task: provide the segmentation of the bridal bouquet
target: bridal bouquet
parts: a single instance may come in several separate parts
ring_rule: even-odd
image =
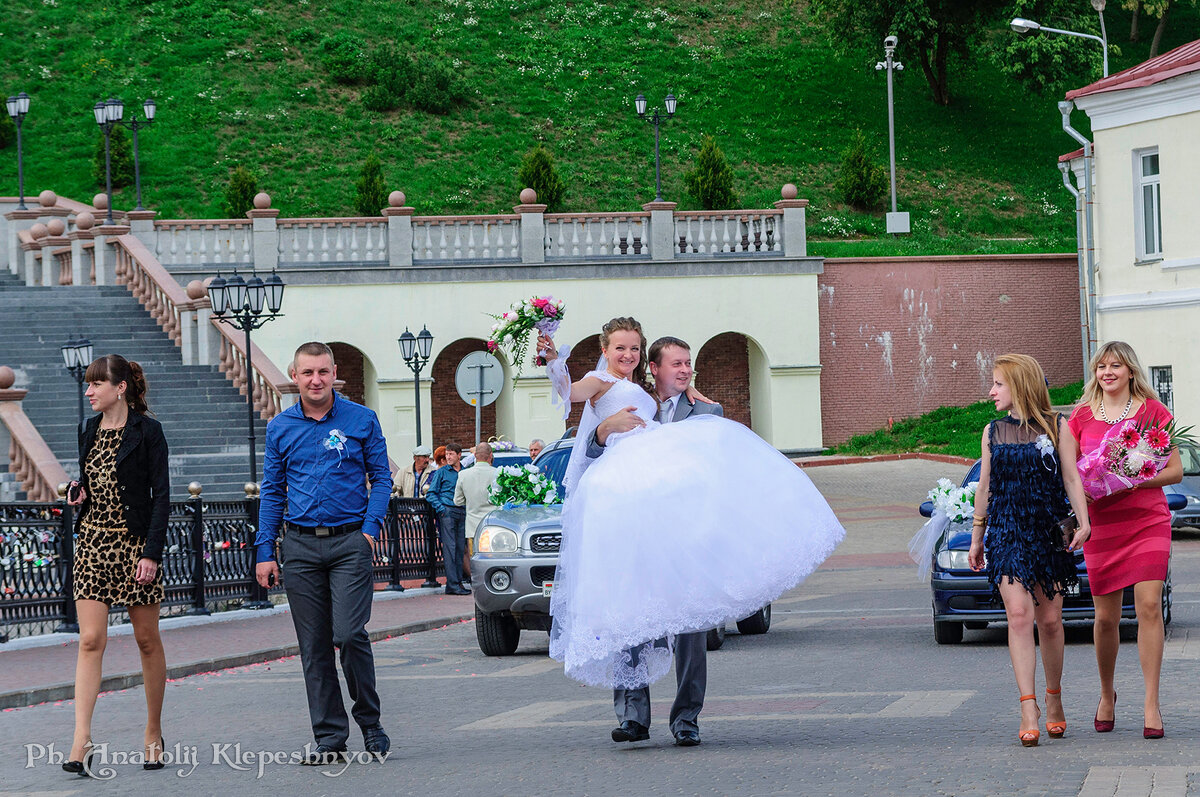
[[[958,487],[947,478],[938,479],[937,485],[929,491],[927,497],[933,504],[934,509],[931,517],[913,537],[908,546],[910,556],[917,565],[919,578],[923,581],[928,577],[935,547],[946,531],[951,523],[961,523],[972,517],[974,512],[974,499],[978,482],[970,482],[964,487]]]
[[[564,303],[551,296],[534,296],[515,305],[501,315],[491,315],[497,321],[492,326],[487,348],[492,353],[504,349],[514,367],[514,379],[521,374],[524,357],[530,343],[531,333],[537,331],[553,337],[564,315]],[[545,365],[544,359],[540,355],[535,358],[535,365]]]
[[[1162,426],[1151,423],[1138,423],[1131,419],[1114,425],[1106,432],[1097,448],[1081,457],[1077,463],[1085,491],[1092,499],[1098,499],[1154,478],[1165,466],[1172,450],[1182,441],[1192,442],[1190,427],[1179,428],[1173,420]]]
[[[561,502],[554,482],[542,474],[540,470],[531,464],[520,466],[499,466],[496,479],[489,487],[489,495],[493,503],[500,505],[507,509],[519,506],[556,504]]]

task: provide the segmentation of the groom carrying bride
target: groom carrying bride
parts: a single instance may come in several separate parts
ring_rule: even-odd
[[[656,420],[661,423],[670,423],[701,415],[724,415],[719,404],[691,400],[685,393],[692,382],[693,372],[690,348],[685,341],[673,337],[662,337],[650,345],[647,358],[660,408]],[[694,746],[700,744],[698,721],[706,689],[706,630],[677,634],[675,640],[677,692],[670,714],[670,728],[678,746]],[[613,742],[633,742],[649,739],[648,727],[651,720],[649,686],[634,689],[614,689],[614,707],[620,724],[611,734]],[[609,435],[628,431],[646,425],[631,407],[627,407],[602,421],[588,441],[587,456],[595,459],[605,453],[604,445]],[[665,639],[634,648],[630,653],[635,660],[646,645],[664,646]]]

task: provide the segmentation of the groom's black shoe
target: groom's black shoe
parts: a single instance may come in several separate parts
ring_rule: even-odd
[[[649,738],[648,728],[635,721],[629,720],[622,722],[620,726],[611,732],[611,737],[614,742],[633,742],[645,740]]]
[[[698,731],[692,730],[681,730],[675,733],[675,745],[684,747],[691,746],[696,746],[700,744],[701,740]]]

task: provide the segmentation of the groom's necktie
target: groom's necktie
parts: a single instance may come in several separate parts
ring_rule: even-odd
[[[664,424],[669,423],[672,421],[674,403],[670,400],[668,400],[661,404],[659,410],[659,422]]]

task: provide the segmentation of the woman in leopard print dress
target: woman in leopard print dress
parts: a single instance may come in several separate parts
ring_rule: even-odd
[[[168,455],[160,424],[147,414],[145,377],[139,365],[115,354],[95,360],[86,371],[87,396],[97,414],[80,427],[80,481],[72,484],[71,503],[79,506],[73,579],[80,633],[75,685],[75,728],[71,754],[62,769],[86,776],[92,747],[91,724],[102,675],[102,658],[107,639],[108,613],[113,605],[127,608],[141,656],[147,708],[144,769],[161,769],[163,749],[161,718],[165,681],[165,656],[158,626],[163,587],[159,569],[169,513]]]

